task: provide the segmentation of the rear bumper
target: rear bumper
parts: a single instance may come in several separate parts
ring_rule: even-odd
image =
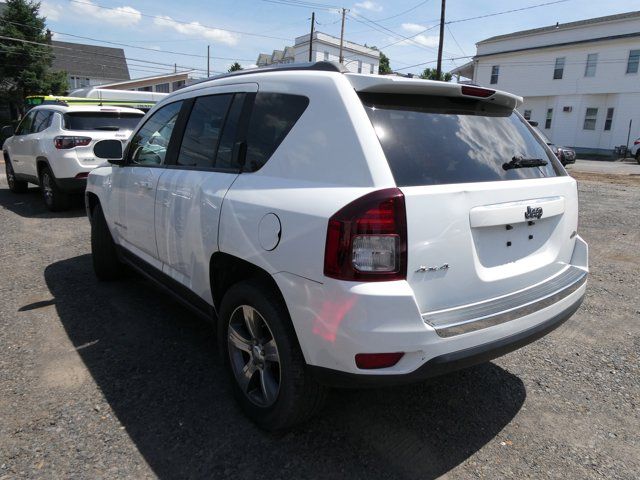
[[[340,384],[336,377],[346,379],[346,383],[381,385],[416,381],[500,356],[540,337],[567,319],[578,307],[585,293],[588,268],[588,251],[586,243],[577,237],[571,261],[561,272],[539,284],[519,292],[464,307],[426,313],[420,312],[412,288],[407,281],[361,283],[326,280],[320,283],[284,272],[273,275],[285,299],[306,362],[321,380],[331,384]],[[391,367],[374,370],[359,369],[355,363],[355,355],[362,353],[380,353],[405,352],[399,362]],[[460,324],[478,324],[470,328],[458,329]],[[575,276],[564,276],[564,282],[556,283],[569,271]],[[444,336],[442,330],[454,327]],[[431,314],[440,315],[435,322]]]
[[[390,386],[414,383],[491,360],[516,350],[546,335],[561,325],[573,315],[582,303],[585,294],[582,294],[575,302],[563,311],[543,322],[514,334],[492,341],[464,349],[436,356],[411,373],[396,375],[366,375],[350,373],[316,366],[308,366],[311,372],[318,382],[331,387],[342,388],[358,388]]]

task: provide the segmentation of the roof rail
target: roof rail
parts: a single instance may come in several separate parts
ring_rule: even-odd
[[[315,62],[307,62],[284,64],[279,64],[262,67],[258,67],[212,76],[206,79],[194,83],[188,86],[208,81],[243,75],[258,73],[263,73],[287,71],[325,71],[330,72],[345,73],[349,71],[345,66],[337,62],[323,61],[319,61]]]

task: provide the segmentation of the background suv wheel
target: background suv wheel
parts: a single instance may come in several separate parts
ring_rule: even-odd
[[[270,431],[284,430],[306,420],[322,407],[326,394],[326,388],[317,383],[309,374],[286,308],[279,295],[266,285],[258,281],[253,280],[235,284],[225,295],[221,305],[219,321],[224,322],[222,345],[226,353],[235,395],[243,411],[259,426]]]
[[[7,181],[10,191],[14,193],[23,193],[27,192],[28,188],[28,182],[24,181],[17,180],[10,160],[5,157],[5,168]]]
[[[48,166],[46,166],[41,169],[40,176],[40,185],[44,201],[47,208],[51,211],[58,211],[67,210],[70,206],[70,198],[68,194],[60,190],[56,183],[55,177]]]

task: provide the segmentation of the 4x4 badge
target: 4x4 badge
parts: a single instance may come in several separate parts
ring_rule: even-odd
[[[539,219],[542,217],[543,211],[542,207],[537,207],[531,208],[533,207],[528,206],[526,212],[524,213],[525,219]]]
[[[441,270],[445,270],[449,269],[449,264],[446,263],[439,267],[435,266],[429,267],[425,266],[421,266],[415,271],[418,272],[425,272],[429,271],[429,272]]]

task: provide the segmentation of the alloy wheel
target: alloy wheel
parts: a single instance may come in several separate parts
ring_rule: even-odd
[[[12,189],[14,188],[15,180],[15,175],[11,164],[7,161],[5,165],[7,183],[11,190]]]
[[[279,394],[281,376],[280,359],[276,342],[269,326],[263,316],[253,307],[246,305],[241,305],[234,310],[229,321],[227,339],[231,367],[235,378],[244,395],[254,404],[261,407],[269,407],[275,403]]]
[[[51,178],[48,172],[44,172],[42,176],[42,188],[45,201],[48,205],[52,204],[53,200],[53,195],[54,195],[52,183]]]

